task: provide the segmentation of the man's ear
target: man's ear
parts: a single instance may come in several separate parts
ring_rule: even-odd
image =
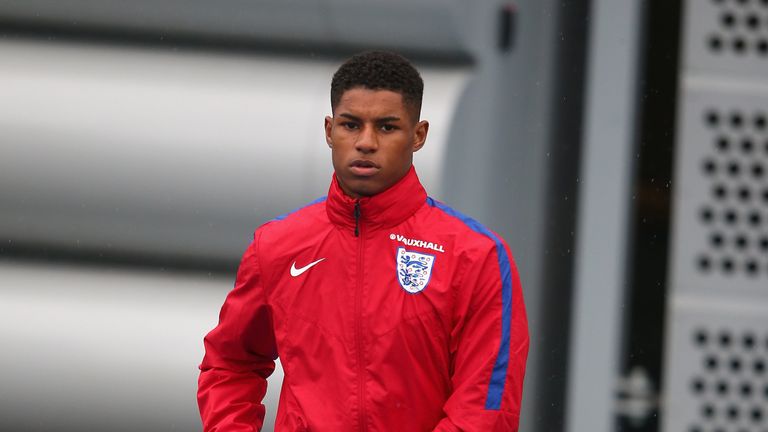
[[[416,124],[414,132],[414,144],[413,151],[415,152],[419,150],[424,146],[428,133],[429,127],[429,123],[425,120],[421,120]]]
[[[329,116],[326,116],[324,120],[324,124],[325,136],[326,142],[329,148],[332,148],[332,142],[331,135],[333,124],[333,118]]]

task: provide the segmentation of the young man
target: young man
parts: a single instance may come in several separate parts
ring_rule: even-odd
[[[242,258],[235,286],[222,308],[219,325],[205,338],[206,355],[201,365],[198,400],[205,431],[257,431],[263,426],[265,385],[279,355],[285,373],[276,420],[276,431],[517,431],[528,342],[527,322],[518,274],[506,243],[492,231],[427,196],[412,166],[413,154],[425,144],[429,123],[419,120],[423,83],[414,66],[397,54],[369,51],[351,58],[336,71],[331,84],[332,117],[325,118],[325,133],[335,170],[328,196],[297,211],[262,225]]]

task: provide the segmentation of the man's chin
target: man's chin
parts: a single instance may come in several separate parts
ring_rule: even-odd
[[[365,186],[363,187],[355,187],[350,190],[352,196],[358,198],[369,197],[378,194],[383,189],[369,186]]]
[[[347,195],[353,198],[359,198],[372,196],[377,194],[384,189],[380,184],[372,179],[364,178],[355,178],[353,179],[348,179],[340,182],[342,189]]]

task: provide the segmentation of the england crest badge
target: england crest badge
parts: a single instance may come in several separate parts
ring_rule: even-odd
[[[431,274],[435,259],[435,256],[406,250],[403,248],[398,248],[397,255],[397,274],[398,280],[403,289],[410,293],[414,294],[419,292],[426,288],[430,280]]]

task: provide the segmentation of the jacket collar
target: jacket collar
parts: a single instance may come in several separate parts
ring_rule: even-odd
[[[355,199],[346,195],[341,188],[335,175],[333,177],[326,204],[327,215],[333,224],[354,230],[356,225],[355,214],[355,205],[358,200],[360,208],[359,227],[363,230],[386,228],[400,224],[418,210],[426,201],[427,194],[420,182],[413,166],[412,165],[407,174],[394,185],[380,193],[373,196]]]

